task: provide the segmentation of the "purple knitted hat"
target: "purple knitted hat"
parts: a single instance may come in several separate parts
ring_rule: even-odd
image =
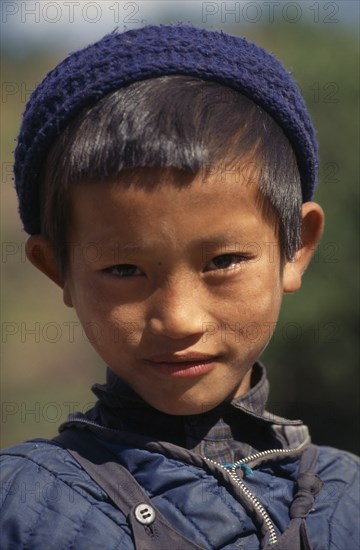
[[[318,157],[315,133],[300,92],[290,75],[278,61],[266,51],[242,38],[188,25],[174,25],[146,26],[140,29],[106,35],[100,41],[70,55],[49,73],[31,96],[26,107],[15,153],[15,183],[19,201],[19,211],[26,233],[36,234],[41,232],[40,219],[39,176],[50,147],[68,124],[84,107],[95,103],[105,95],[133,82],[165,75],[188,75],[218,82],[236,89],[259,105],[272,116],[283,130],[294,149],[301,177],[303,201],[311,200],[316,185]]]

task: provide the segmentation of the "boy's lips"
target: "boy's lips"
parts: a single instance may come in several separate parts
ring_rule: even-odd
[[[212,355],[196,352],[192,352],[185,354],[163,354],[155,355],[145,359],[145,362],[157,372],[168,376],[177,377],[193,377],[205,374],[214,368],[215,364],[219,359],[219,355]]]

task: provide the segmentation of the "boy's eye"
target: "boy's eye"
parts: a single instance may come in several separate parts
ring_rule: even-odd
[[[247,259],[246,257],[238,254],[224,254],[216,257],[211,260],[206,266],[205,271],[217,270],[226,269],[235,269],[236,267]]]
[[[120,278],[133,277],[137,276],[142,275],[142,271],[136,266],[131,264],[118,264],[105,269],[104,272],[108,274],[116,276]]]

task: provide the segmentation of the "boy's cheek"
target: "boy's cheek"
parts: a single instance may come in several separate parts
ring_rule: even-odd
[[[96,301],[92,306],[77,312],[79,318],[85,332],[90,342],[102,356],[114,356],[116,359],[120,353],[126,353],[131,348],[137,347],[141,340],[143,329],[143,324],[135,314],[131,314],[127,311],[120,312],[116,310],[109,311],[103,304],[96,307]]]

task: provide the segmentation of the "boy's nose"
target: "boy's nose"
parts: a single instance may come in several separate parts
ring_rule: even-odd
[[[148,323],[148,327],[153,334],[164,336],[175,339],[180,339],[188,336],[201,335],[206,324],[206,319],[204,306],[205,304],[201,301],[199,288],[190,285],[186,285],[180,281],[175,284],[169,285],[165,288],[160,288],[156,290],[152,297],[152,305],[149,312]]]

